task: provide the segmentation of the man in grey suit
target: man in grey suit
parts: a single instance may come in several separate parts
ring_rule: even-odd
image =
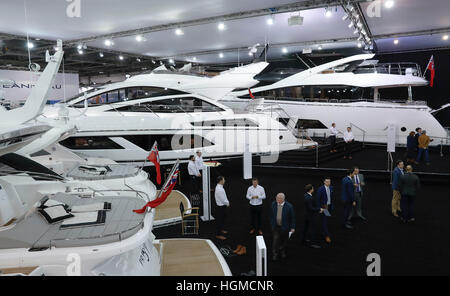
[[[351,209],[349,217],[349,220],[356,214],[361,220],[366,221],[368,220],[362,215],[362,205],[363,189],[365,185],[364,176],[359,172],[359,168],[354,166],[353,171],[353,175],[352,179],[354,186],[355,194],[356,206]]]

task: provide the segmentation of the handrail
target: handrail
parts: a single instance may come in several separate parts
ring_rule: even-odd
[[[365,139],[366,131],[355,124],[354,123],[350,123],[350,126],[353,130],[353,127],[355,127],[361,131],[363,132],[363,138],[362,143],[364,148],[365,144]]]

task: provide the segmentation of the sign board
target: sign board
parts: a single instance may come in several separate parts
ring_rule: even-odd
[[[397,128],[395,124],[388,124],[387,133],[387,152],[395,152],[396,146],[396,128]]]
[[[12,102],[17,101],[25,101],[31,92],[31,89],[34,88],[39,78],[40,73],[33,73],[29,71],[7,70],[0,70],[0,80],[10,80],[15,82],[11,85],[6,85],[0,84],[0,91],[3,95],[4,99]],[[52,101],[57,100],[62,100],[64,97],[64,89],[65,87],[66,99],[79,94],[79,78],[78,74],[68,73],[64,74],[58,73],[55,78],[47,99]]]

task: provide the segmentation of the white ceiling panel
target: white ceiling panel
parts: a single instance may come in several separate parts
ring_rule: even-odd
[[[273,16],[274,22],[271,26],[267,24],[268,16],[255,17],[224,22],[227,28],[223,31],[219,31],[216,23],[194,26],[183,28],[185,34],[180,36],[176,35],[173,30],[155,32],[144,35],[146,42],[136,42],[135,36],[126,37],[114,39],[114,46],[109,48],[122,51],[146,55],[163,57],[178,56],[186,53],[226,49],[252,46],[257,43],[264,45],[266,39],[272,44],[305,42],[341,38],[354,38],[353,30],[348,28],[347,22],[342,21],[343,12],[340,8],[330,17],[325,17],[325,9],[314,9],[301,12],[305,22],[300,26],[288,26],[288,19],[293,13],[278,14]],[[104,40],[97,40],[86,45],[96,47],[107,48],[104,44]]]
[[[174,0],[81,0],[81,18],[69,18],[65,12],[70,3],[64,0],[0,0],[0,32],[23,35],[28,32],[31,36],[52,39],[60,38],[64,40],[84,38],[92,36],[145,27],[222,15],[249,10],[266,8],[302,1],[296,0],[260,0],[256,1],[228,0],[194,0],[188,1]],[[27,8],[27,23],[26,25],[24,2]]]
[[[425,30],[445,28],[450,28],[450,0],[394,0],[394,7],[388,8],[381,4],[380,17],[368,17],[367,9],[371,3],[362,3],[361,5],[367,21],[373,35],[379,35],[421,31]],[[382,4],[384,1],[378,1]]]

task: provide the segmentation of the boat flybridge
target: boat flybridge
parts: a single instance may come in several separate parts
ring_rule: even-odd
[[[252,154],[276,154],[283,151],[305,148],[317,145],[312,141],[300,141],[291,130],[267,114],[245,113],[236,113],[228,107],[209,97],[219,98],[236,88],[254,84],[252,69],[257,67],[256,74],[268,64],[264,63],[235,70],[213,78],[198,77],[189,75],[152,73],[134,76],[121,82],[108,85],[77,96],[65,102],[46,107],[44,114],[46,119],[53,119],[64,111],[69,121],[77,127],[77,133],[59,143],[74,152],[93,157],[105,157],[121,163],[142,163],[147,156],[154,142],[157,141],[162,164],[173,163],[177,158],[186,161],[189,155],[201,150],[205,159],[219,159],[243,155],[247,148]],[[210,97],[201,92],[202,88],[208,90]]]
[[[347,127],[352,127],[356,140],[377,143],[387,143],[387,127],[394,124],[396,128],[396,143],[402,145],[406,144],[407,135],[418,127],[426,130],[428,135],[436,140],[431,145],[449,144],[447,132],[432,114],[437,111],[430,109],[424,101],[412,101],[412,87],[424,86],[428,85],[428,81],[424,79],[419,66],[412,63],[382,64],[375,60],[371,60],[374,54],[362,54],[345,58],[311,68],[288,77],[272,84],[263,86],[256,86],[250,90],[256,99],[250,99],[248,91],[235,91],[224,97],[219,101],[235,110],[244,110],[248,112],[264,111],[272,113],[274,109],[282,108],[292,118],[297,118],[296,127],[307,132],[309,136],[326,134],[332,123],[336,123],[338,130],[345,131]],[[403,87],[408,89],[408,100],[380,100],[380,90]],[[373,95],[373,99],[355,98],[356,90],[369,89]],[[330,99],[326,97],[333,91],[339,93],[342,99]],[[302,87],[309,87],[310,92],[302,95]],[[345,97],[354,97],[349,100]]]
[[[189,275],[205,275],[204,271],[211,267],[216,271],[215,275],[231,275],[230,270],[217,248],[208,240],[156,240],[152,232],[159,210],[148,208],[141,215],[132,211],[141,208],[157,196],[156,188],[147,178],[143,191],[134,189],[137,182],[132,183],[136,173],[127,166],[117,166],[113,168],[111,163],[100,166],[80,165],[81,161],[56,144],[48,146],[47,141],[63,139],[67,134],[61,134],[62,128],[50,126],[48,130],[35,140],[24,145],[6,145],[0,148],[0,275],[158,275],[167,273],[168,261],[174,260],[182,264],[185,257],[189,255],[185,247],[208,253],[206,264],[191,264],[192,269]],[[18,120],[16,129],[22,129],[21,122],[34,119],[40,114],[53,78],[57,71],[63,55],[61,41],[54,56],[48,57],[48,64],[32,93],[22,109],[23,113],[19,114],[15,110],[2,112],[3,117],[9,117],[11,113],[17,115],[10,120]],[[50,162],[55,170],[60,170],[67,173],[61,175],[26,157],[12,152],[31,153],[36,150],[32,156],[45,163],[45,157],[55,157],[59,162]],[[166,181],[166,185],[177,171],[178,162],[176,162]],[[170,248],[170,255],[163,255],[163,248]],[[8,127],[10,132],[16,131],[2,122],[0,128]],[[34,109],[28,109],[31,101]],[[38,120],[30,123],[37,124]],[[142,180],[140,173],[138,180]]]

